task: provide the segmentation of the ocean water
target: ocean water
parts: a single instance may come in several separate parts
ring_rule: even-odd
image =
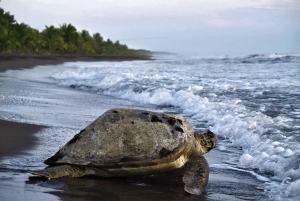
[[[52,126],[56,126],[56,137],[51,134],[55,132],[50,127],[40,138],[45,142],[41,146],[51,143],[63,145],[77,130],[81,129],[106,109],[96,110],[99,98],[112,97],[119,106],[149,109],[180,114],[187,118],[193,125],[195,129],[209,129],[218,135],[219,139],[218,149],[225,152],[233,153],[231,159],[224,164],[218,165],[229,169],[250,172],[260,180],[264,181],[264,191],[271,200],[300,200],[300,55],[272,54],[259,55],[207,57],[185,55],[171,55],[157,56],[157,60],[151,61],[107,62],[86,62],[64,63],[58,67],[48,66],[42,66],[27,70],[6,72],[7,79],[18,78],[18,84],[24,88],[30,84],[40,83],[42,94],[35,90],[29,95],[27,90],[20,90],[17,97],[15,92],[5,91],[0,95],[2,118],[7,119]],[[54,152],[51,148],[30,161],[15,160],[11,163],[20,164],[29,163],[34,167],[43,166],[39,163],[47,156]],[[68,94],[64,93],[64,89],[68,89]],[[30,74],[31,83],[27,80]],[[65,133],[72,133],[68,137]],[[49,134],[53,136],[48,139]]]

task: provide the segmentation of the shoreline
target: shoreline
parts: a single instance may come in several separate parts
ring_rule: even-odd
[[[121,56],[89,55],[29,55],[7,54],[0,54],[0,74],[8,70],[12,70],[29,69],[39,65],[55,65],[60,64],[65,62],[90,61],[94,62],[99,61],[108,61],[115,62],[141,60],[151,60],[151,57],[141,56]],[[30,124],[14,122],[8,120],[4,120],[0,119],[0,127],[1,131],[0,138],[0,159],[5,156],[10,157],[14,155],[23,154],[28,150],[32,149],[37,143],[38,138],[34,136],[34,133],[45,127],[42,126]],[[22,136],[17,134],[22,133]]]
[[[14,166],[18,169],[10,169],[6,164],[2,164],[0,159],[0,200],[32,200],[36,199],[49,200],[76,200],[80,201],[85,200],[122,200],[126,201],[133,200],[179,200],[243,200],[260,200],[263,198],[263,191],[261,190],[262,182],[258,181],[249,173],[234,170],[218,168],[211,165],[209,182],[206,190],[206,194],[199,196],[187,195],[183,190],[182,178],[175,177],[168,174],[153,175],[127,178],[103,178],[87,176],[79,178],[64,178],[49,180],[34,176],[27,172],[33,168],[28,166],[22,167]],[[12,159],[20,154],[24,155],[29,150],[33,150],[38,143],[38,138],[34,134],[40,130],[48,127],[30,124],[18,123],[0,119],[0,129],[6,128],[6,131],[0,133],[0,157],[4,156]],[[0,80],[2,71],[9,70],[31,68],[37,65],[46,65],[57,64],[70,61],[81,61],[74,57],[69,60],[65,60],[61,57],[52,60],[48,58],[32,58],[28,57],[24,59],[18,58],[4,61],[0,59]],[[204,156],[210,164],[219,164],[228,160],[229,154],[218,149],[214,149]],[[104,97],[108,99],[99,101],[99,110],[107,109],[103,102],[110,102],[110,97]],[[7,153],[1,152],[3,145],[8,146]],[[113,101],[109,107],[113,106],[115,107],[121,103]],[[89,61],[109,61],[104,60],[85,58]],[[130,61],[122,59],[117,60],[110,57],[111,61]],[[11,140],[7,140],[10,135],[14,136]],[[14,142],[14,146],[10,145]],[[24,156],[28,158],[32,156]]]
[[[0,54],[0,73],[5,71],[8,70],[13,70],[29,68],[33,68],[34,66],[41,65],[53,65],[60,64],[65,62],[90,61],[96,62],[99,61],[123,61],[146,60],[152,60],[152,58],[151,57],[143,56],[121,56],[123,55],[118,56],[92,55],[27,55],[7,54]]]
[[[94,62],[99,61],[104,61],[119,62],[123,61],[146,60],[152,60],[151,57],[141,56],[115,56],[93,55],[29,55],[7,54],[0,54],[0,74],[8,70],[12,70],[29,69],[39,65],[55,65],[60,64],[65,62],[90,61]],[[0,138],[0,159],[3,157],[10,157],[14,155],[24,154],[28,150],[32,149],[37,143],[38,138],[33,135],[37,132],[46,127],[37,125],[15,122],[0,119],[0,127],[1,131]],[[23,133],[20,136],[19,133]]]

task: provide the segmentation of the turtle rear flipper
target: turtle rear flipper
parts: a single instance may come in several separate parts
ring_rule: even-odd
[[[47,177],[48,179],[64,177],[68,176],[71,177],[80,177],[85,175],[86,173],[86,168],[84,167],[72,165],[59,165],[57,166],[50,166],[46,168],[43,170],[38,170],[30,172],[32,174],[44,177]]]
[[[187,163],[186,171],[183,177],[183,181],[185,184],[184,190],[189,193],[197,195],[203,194],[202,193],[206,186],[208,182],[209,174],[209,167],[207,162],[205,158],[201,155],[198,155],[191,157]]]

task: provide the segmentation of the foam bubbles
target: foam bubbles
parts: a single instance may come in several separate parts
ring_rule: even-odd
[[[299,179],[295,181],[290,183],[290,184],[285,191],[286,192],[284,192],[287,197],[294,197],[298,196],[296,197],[300,198],[299,194],[300,190],[300,179]]]
[[[250,166],[251,162],[252,164],[254,159],[250,154],[244,154],[240,157],[239,161],[240,159],[240,163],[246,166]]]
[[[287,157],[293,155],[293,151],[291,149],[287,149],[284,153],[283,156]]]

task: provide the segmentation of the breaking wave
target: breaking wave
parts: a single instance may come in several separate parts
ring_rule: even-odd
[[[232,58],[226,57],[210,58],[196,57],[178,57],[167,60],[127,62],[117,63],[112,62],[78,63],[68,63],[64,65],[71,67],[67,70],[53,74],[51,78],[60,85],[116,97],[159,106],[168,111],[180,113],[189,119],[196,129],[210,128],[221,138],[222,150],[234,146],[241,157],[232,160],[238,167],[253,169],[258,173],[269,177],[272,182],[266,183],[266,188],[271,199],[293,200],[300,197],[300,97],[299,82],[300,78],[299,55],[272,54],[274,55],[252,55]]]

